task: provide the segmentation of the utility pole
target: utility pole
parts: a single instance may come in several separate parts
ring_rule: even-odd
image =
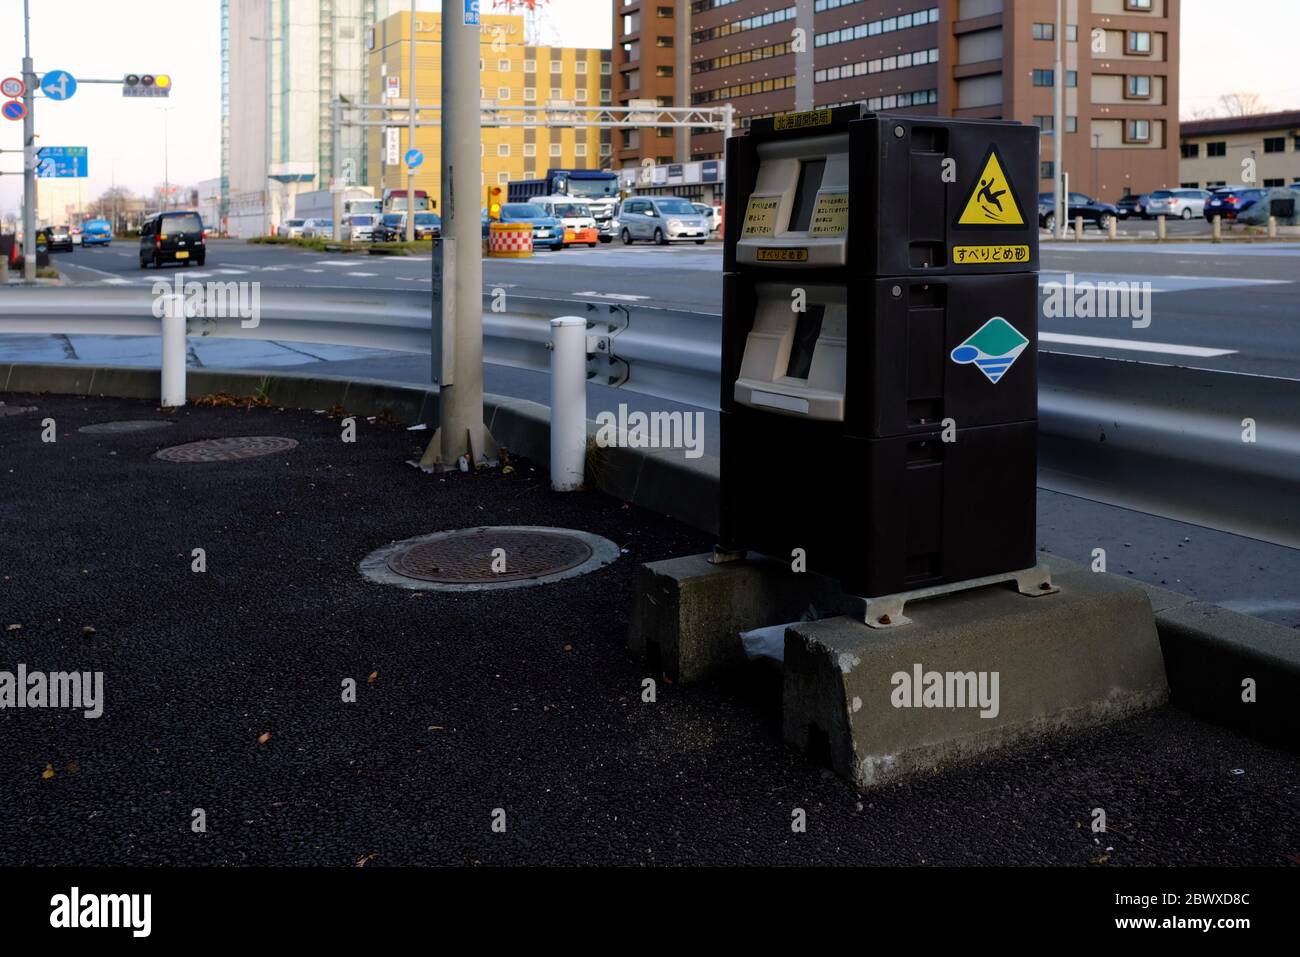
[[[1055,203],[1054,208],[1054,229],[1057,239],[1063,239],[1066,217],[1062,185],[1063,139],[1065,132],[1064,107],[1064,86],[1063,53],[1064,35],[1063,0],[1056,0],[1056,21],[1055,28],[1056,56],[1054,68],[1054,96],[1053,169]]]
[[[409,42],[408,130],[408,151],[415,148],[416,112],[416,0],[411,0]],[[407,192],[405,240],[409,243],[414,241],[415,204],[414,199],[414,167],[407,163]],[[446,29],[446,19],[453,13],[445,6],[443,12],[444,33]],[[477,61],[478,51],[477,38],[479,27],[475,26],[475,56]]]
[[[341,180],[342,171],[341,140],[342,107],[343,99],[337,92],[337,82],[332,108],[332,168],[331,175],[333,235],[335,241],[341,241],[343,237],[343,186]]]
[[[23,81],[26,87],[23,99],[26,110],[23,123],[24,155],[24,233],[23,250],[24,262],[23,277],[25,282],[34,284],[36,275],[36,171],[34,123],[33,111],[34,103],[34,88],[37,82],[30,50],[29,0],[24,0],[24,38]]]
[[[163,202],[163,210],[170,208],[170,201],[169,154],[168,118],[169,108],[165,108],[162,110],[164,121],[164,162],[165,178]]]
[[[442,239],[435,249],[433,301],[439,304],[441,323],[434,316],[434,376],[439,388],[439,426],[420,464],[425,470],[454,470],[463,456],[471,466],[493,464],[498,450],[483,422],[482,262],[481,222],[478,202],[481,179],[479,85],[480,28],[468,5],[444,4],[442,20],[442,83],[441,164]]]

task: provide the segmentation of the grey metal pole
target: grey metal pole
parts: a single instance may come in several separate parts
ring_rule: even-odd
[[[1054,210],[1054,229],[1057,239],[1063,239],[1066,219],[1062,187],[1063,138],[1065,133],[1064,110],[1064,86],[1065,80],[1063,66],[1064,25],[1062,0],[1056,0],[1056,22],[1055,26],[1056,56],[1054,68],[1054,117],[1053,146]]]
[[[342,104],[341,97],[336,93],[333,103],[332,116],[332,204],[333,236],[335,241],[343,241],[343,186],[341,182],[342,161],[341,154],[341,134]]]
[[[28,0],[24,0],[24,38],[23,81],[26,87],[23,100],[26,108],[23,131],[24,153],[24,207],[23,214],[24,230],[23,253],[24,259],[23,278],[25,282],[34,283],[36,276],[36,175],[34,120],[34,88],[37,82],[30,50],[30,27],[28,7]]]
[[[409,75],[407,96],[408,106],[408,149],[415,149],[416,108],[416,0],[411,0],[409,39]],[[407,191],[405,240],[410,244],[414,239],[415,204],[414,197],[414,168],[407,164]],[[454,12],[444,8],[444,20]],[[476,42],[475,52],[476,58],[479,51]],[[479,28],[474,27],[476,35]]]
[[[480,53],[479,26],[464,23],[459,4],[443,6],[441,63],[443,80],[441,172],[442,234],[442,287],[434,300],[441,303],[442,376],[439,380],[439,427],[420,465],[440,470],[456,469],[462,456],[475,465],[493,462],[498,451],[483,421],[482,242],[478,200],[481,175],[478,63]]]

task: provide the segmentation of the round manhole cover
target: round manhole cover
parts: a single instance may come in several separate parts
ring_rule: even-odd
[[[227,461],[251,458],[287,451],[296,447],[299,442],[290,438],[271,436],[241,436],[217,439],[203,440],[163,449],[155,454],[158,459],[171,462],[192,463]]]
[[[436,533],[399,542],[370,554],[363,562],[360,570],[373,581],[411,588],[450,591],[473,591],[539,585],[580,575],[612,563],[620,553],[617,545],[599,536],[576,530],[523,526],[473,528]]]
[[[118,434],[152,430],[172,426],[172,422],[161,420],[125,420],[99,423],[83,426],[78,431],[82,433],[93,434]]]

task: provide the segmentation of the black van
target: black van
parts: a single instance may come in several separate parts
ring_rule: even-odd
[[[147,218],[141,226],[139,246],[139,266],[143,269],[152,264],[159,269],[164,262],[195,263],[200,266],[204,264],[206,256],[206,240],[200,215],[193,211],[174,210],[156,213]]]

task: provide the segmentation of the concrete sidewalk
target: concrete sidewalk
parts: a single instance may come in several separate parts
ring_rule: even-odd
[[[165,416],[146,401],[4,394],[0,400],[36,411],[0,416],[0,669],[103,671],[104,716],[54,709],[0,711],[0,778],[8,783],[0,811],[0,864],[509,864],[524,863],[831,864],[1288,864],[1300,854],[1300,759],[1168,707],[1105,728],[1042,741],[859,798],[850,788],[785,747],[771,687],[738,679],[686,688],[658,681],[656,703],[643,702],[643,673],[623,651],[638,564],[706,550],[712,540],[685,526],[597,493],[552,494],[544,472],[518,460],[511,471],[429,477],[403,465],[430,435],[359,418],[357,443],[343,444],[339,422],[309,412],[188,407],[162,430],[114,435],[79,433],[83,424]],[[483,524],[560,526],[596,532],[625,549],[617,563],[588,575],[537,588],[473,594],[422,593],[364,583],[356,566],[372,549],[412,535]],[[228,463],[178,465],[151,458],[163,446],[228,435],[287,436],[300,444],[286,453]],[[1094,836],[1089,828],[1096,807],[1105,808],[1111,832]],[[341,682],[357,681],[357,703],[340,702]],[[191,572],[193,548],[207,550],[207,572]],[[790,830],[796,808],[807,812],[807,833]],[[196,807],[206,812],[206,834],[190,829]],[[40,441],[46,418],[56,422],[57,442]],[[497,807],[507,814],[504,834],[490,827]]]

